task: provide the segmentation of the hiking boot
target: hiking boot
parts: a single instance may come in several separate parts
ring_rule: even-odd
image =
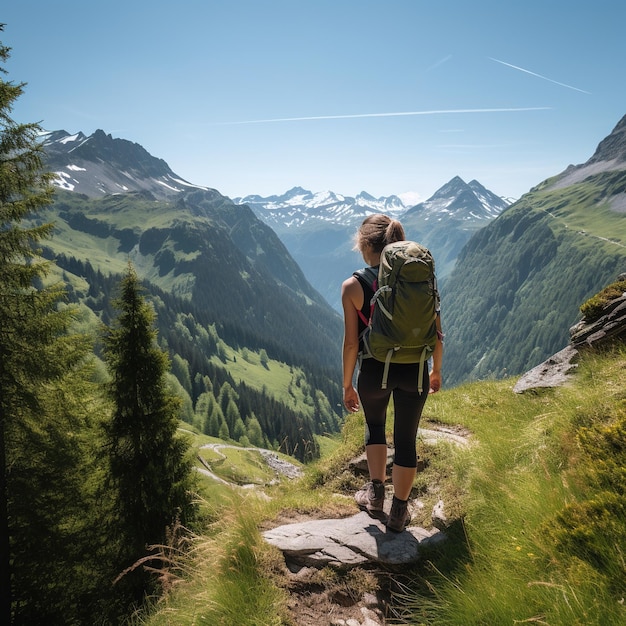
[[[410,514],[408,508],[408,502],[400,500],[394,496],[392,502],[391,508],[386,525],[388,529],[394,532],[399,532],[403,531],[410,521]]]
[[[370,513],[379,515],[383,514],[383,507],[385,495],[385,488],[383,483],[377,480],[377,481],[368,481],[360,490],[355,493],[355,500],[360,508],[369,512]]]

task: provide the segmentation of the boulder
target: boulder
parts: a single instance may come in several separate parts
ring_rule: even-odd
[[[626,293],[621,296],[612,300],[605,307],[602,315],[597,321],[589,323],[583,318],[580,322],[570,329],[570,345],[579,348],[607,343],[615,338],[626,337]]]
[[[578,350],[569,344],[568,346],[545,361],[522,375],[518,380],[513,389],[514,393],[521,393],[527,390],[548,387],[554,387],[562,385],[569,380],[569,376],[577,366],[575,362],[579,355]]]

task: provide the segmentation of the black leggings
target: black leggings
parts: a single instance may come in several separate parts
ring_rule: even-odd
[[[419,364],[390,364],[387,389],[382,389],[381,385],[383,377],[384,363],[368,357],[361,362],[357,382],[357,387],[366,422],[365,445],[386,444],[385,430],[387,407],[392,394],[394,402],[394,427],[393,440],[395,451],[394,463],[401,467],[417,467],[416,441],[419,423],[429,390],[428,364],[424,364],[423,385],[423,393],[418,393]]]

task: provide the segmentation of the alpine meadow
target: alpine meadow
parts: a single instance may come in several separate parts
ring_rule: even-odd
[[[3,80],[10,49],[0,44],[0,522],[1,620],[6,625],[289,626],[490,625],[533,623],[555,626],[626,624],[626,321],[626,115],[587,161],[539,183],[515,202],[497,197],[478,182],[455,177],[428,200],[411,207],[391,198],[329,196],[311,212],[312,194],[296,186],[283,198],[228,198],[215,189],[188,182],[139,145],[98,130],[90,136],[13,120],[12,108],[27,86]],[[430,248],[438,265],[445,347],[442,390],[427,400],[418,438],[419,467],[411,494],[411,522],[403,532],[391,533],[355,505],[354,494],[364,481],[363,411],[346,415],[342,406],[342,320],[335,307],[339,285],[360,263],[351,249],[355,225],[383,207],[404,223],[408,237]],[[559,383],[542,380],[521,391],[515,387],[532,368],[555,365],[553,355],[572,343],[576,328],[594,323],[576,347],[576,358]],[[390,407],[386,434],[391,465],[394,410]]]

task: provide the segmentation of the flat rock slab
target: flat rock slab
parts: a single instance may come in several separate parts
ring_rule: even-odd
[[[561,386],[570,380],[572,374],[578,366],[575,362],[579,355],[578,350],[570,345],[552,356],[548,359],[530,370],[521,376],[512,390],[516,393],[522,393],[525,391],[533,389],[555,387]]]
[[[424,548],[432,546],[444,538],[444,534],[437,529],[427,530],[423,528],[411,526],[399,533],[388,531],[382,522],[369,516],[365,511],[347,518],[315,520],[279,526],[263,533],[265,540],[282,551],[287,563],[319,568],[326,566],[350,567],[370,563],[393,565],[409,564],[418,561]]]

